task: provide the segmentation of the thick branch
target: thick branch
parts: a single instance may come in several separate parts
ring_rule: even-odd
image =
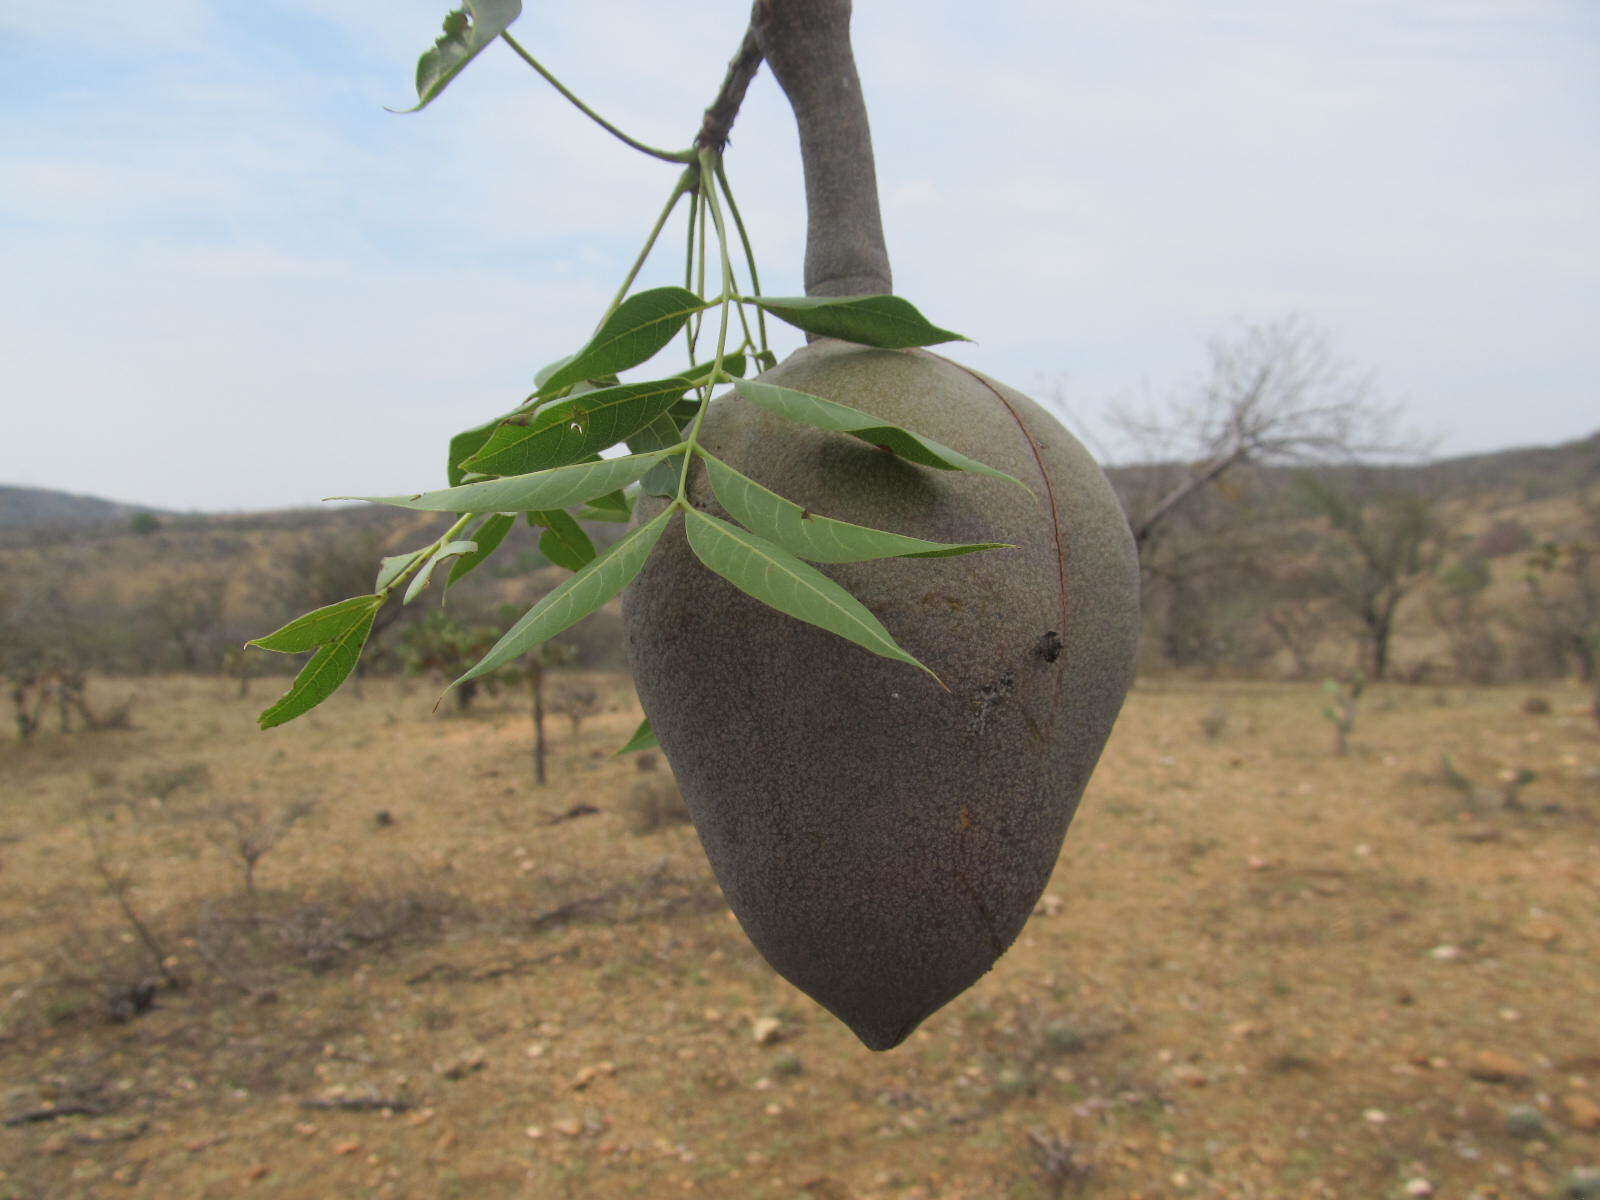
[[[757,0],[753,23],[757,44],[790,102],[796,117],[803,165],[808,218],[804,287],[808,295],[825,296],[889,293],[893,287],[883,232],[868,119],[849,39],[851,0]]]
[[[705,111],[702,127],[695,140],[695,147],[713,149],[719,154],[726,148],[733,125],[750,83],[759,69],[763,55],[755,30],[756,13],[753,11],[750,25],[738,50],[728,66],[727,74],[715,99]]]

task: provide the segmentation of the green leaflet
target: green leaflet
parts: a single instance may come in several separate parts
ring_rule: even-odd
[[[714,456],[702,453],[715,494],[725,509],[744,527],[807,560],[832,563],[864,561],[889,557],[941,557],[1014,546],[998,543],[951,544],[929,541],[813,515],[726,465]]]
[[[521,13],[521,0],[465,0],[464,10],[453,11],[445,18],[443,35],[419,58],[415,80],[419,103],[403,112],[415,112],[429,104],[481,50],[498,37]]]
[[[753,380],[737,380],[733,386],[741,396],[789,420],[827,430],[848,433],[920,465],[947,470],[963,470],[998,478],[1028,489],[1015,478],[930,439],[896,426],[887,424],[865,412],[799,391]]]
[[[447,456],[447,481],[452,486],[460,485],[466,475],[462,464],[485,444],[502,419],[498,418],[480,426],[458,433],[451,438]]]
[[[654,733],[649,719],[645,718],[640,724],[627,742],[614,753],[620,755],[653,747],[659,746],[659,742]]]
[[[879,348],[895,349],[924,346],[965,339],[962,335],[932,325],[910,302],[892,294],[846,297],[752,297],[752,301],[761,309],[804,331]]]
[[[591,390],[531,412],[514,414],[494,428],[479,449],[461,464],[465,470],[501,476],[532,472],[575,462],[628,438],[658,419],[690,388],[689,380],[681,377]]]
[[[550,561],[571,571],[579,570],[596,557],[595,547],[587,534],[573,517],[561,508],[528,513],[529,524],[545,526],[539,542],[540,550]]]
[[[565,362],[556,367],[540,386],[539,395],[547,396],[582,380],[617,373],[647,361],[673,338],[692,314],[712,307],[683,287],[667,286],[639,292],[625,299],[605,321],[587,345]]]
[[[283,652],[296,652],[320,646],[298,674],[287,693],[257,718],[262,730],[283,724],[316,706],[333,693],[354,668],[385,597],[376,595],[353,598],[324,608],[286,625],[282,629],[250,643]]]
[[[383,592],[406,568],[427,550],[424,548],[392,556],[383,557],[380,561],[380,568],[374,584],[374,593]]]
[[[433,552],[411,580],[402,598],[402,604],[408,604],[427,588],[434,570],[438,564],[448,558],[461,557],[476,551],[477,547],[476,542],[469,540],[456,540],[441,545]]]
[[[683,441],[683,434],[676,420],[670,415],[664,413],[628,438],[628,448],[634,452],[643,452],[674,447]]]
[[[453,686],[497,669],[593,613],[625,588],[640,571],[674,511],[670,506],[647,523],[635,529],[540,600],[502,636],[477,664],[456,680]]]
[[[472,534],[472,539],[476,544],[476,549],[460,557],[453,563],[445,584],[446,595],[448,589],[486,560],[496,550],[515,523],[514,514],[494,513],[482,522]]]
[[[383,596],[375,594],[355,597],[325,606],[291,621],[272,633],[248,641],[246,645],[282,653],[298,653],[308,651],[331,640],[370,610],[374,613],[383,604]]]
[[[882,656],[916,666],[938,679],[937,675],[898,646],[881,622],[863,605],[837,584],[775,543],[692,508],[686,512],[686,530],[691,548],[707,567],[759,601],[779,611],[833,632]]]
[[[561,508],[602,496],[639,479],[667,454],[664,450],[576,464],[539,472],[459,485],[450,488],[407,496],[369,497],[338,497],[425,511],[466,512],[517,512]]]

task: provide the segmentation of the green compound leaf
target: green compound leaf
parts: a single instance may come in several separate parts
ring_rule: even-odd
[[[311,650],[332,640],[370,611],[375,613],[385,598],[375,594],[355,597],[325,606],[295,619],[270,634],[248,641],[246,645],[282,653],[298,653]]]
[[[521,0],[465,0],[464,9],[453,10],[444,20],[444,34],[419,58],[415,80],[419,103],[411,109],[396,111],[417,112],[436,98],[479,52],[502,33],[521,14]]]
[[[546,530],[540,537],[539,548],[550,561],[571,571],[578,571],[596,558],[596,549],[587,534],[573,517],[561,508],[528,513],[529,524],[545,526]]]
[[[627,439],[629,449],[635,452],[642,452],[677,447],[683,440],[683,434],[676,420],[664,412],[649,424],[636,432]]]
[[[592,390],[530,412],[514,414],[494,428],[482,446],[461,464],[465,470],[494,475],[521,474],[573,463],[630,437],[662,416],[690,387],[688,378],[675,378]]]
[[[381,497],[334,497],[338,499],[355,499],[421,511],[468,512],[521,512],[562,508],[602,496],[639,479],[667,455],[664,450],[606,459],[522,475],[466,484],[421,494]]]
[[[428,587],[434,569],[439,563],[449,558],[458,558],[474,552],[477,548],[476,542],[469,540],[456,540],[441,545],[433,552],[411,580],[403,596],[402,604],[409,604]]]
[[[969,340],[962,335],[932,325],[909,301],[895,295],[870,295],[846,297],[752,297],[752,301],[761,309],[806,332],[879,348],[898,349]]]
[[[691,549],[708,568],[754,598],[779,611],[833,632],[882,656],[916,666],[938,679],[937,675],[897,645],[882,623],[863,605],[840,586],[781,547],[754,534],[692,508],[686,512],[686,531]]]
[[[882,421],[862,411],[799,391],[753,380],[737,380],[733,386],[741,396],[789,420],[823,429],[847,433],[920,465],[941,469],[974,472],[1010,482],[1028,490],[1019,480],[930,439]]]
[[[583,380],[614,374],[645,362],[671,341],[692,314],[712,307],[691,292],[678,286],[666,286],[640,292],[627,298],[605,321],[587,345],[553,370],[539,387],[540,396],[548,396]]]
[[[548,594],[519,619],[480,660],[451,686],[496,670],[596,611],[629,584],[641,569],[665,529],[674,510],[669,506],[655,518],[634,530]]]
[[[460,557],[453,563],[445,584],[446,594],[448,589],[486,560],[496,550],[515,523],[515,515],[497,512],[489,516],[472,534],[472,539],[476,544],[476,549]]]
[[[813,515],[726,465],[714,456],[702,453],[716,497],[727,511],[744,527],[807,560],[830,563],[854,562],[893,557],[943,557],[1015,546],[999,543],[952,544],[930,541]]]
[[[618,756],[628,753],[659,746],[659,742],[651,726],[649,719],[645,718],[640,724],[627,742],[614,753]]]
[[[356,598],[328,608],[346,608],[341,625],[324,642],[302,669],[285,695],[258,716],[258,725],[264,730],[285,723],[319,704],[334,692],[354,668],[383,601],[383,597],[376,595]],[[256,641],[258,645],[277,638],[299,622],[293,622],[277,633]],[[309,615],[315,617],[330,610],[325,609]],[[297,643],[303,639],[303,634],[290,639]]]

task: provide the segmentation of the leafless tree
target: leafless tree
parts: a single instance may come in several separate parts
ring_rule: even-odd
[[[1247,464],[1277,465],[1343,461],[1372,456],[1391,456],[1411,448],[1396,434],[1394,410],[1373,400],[1371,378],[1335,354],[1326,335],[1303,317],[1291,315],[1265,324],[1246,325],[1209,341],[1210,372],[1170,402],[1141,411],[1123,410],[1113,419],[1117,429],[1146,463],[1126,501],[1141,560],[1174,514]]]

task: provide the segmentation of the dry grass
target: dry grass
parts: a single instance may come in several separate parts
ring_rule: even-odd
[[[1542,689],[1554,712],[1524,713],[1527,689],[1369,689],[1348,756],[1331,757],[1317,686],[1147,685],[1135,691],[1038,914],[997,970],[892,1054],[875,1056],[764,966],[722,906],[690,827],[665,824],[647,837],[626,836],[639,770],[607,753],[633,729],[625,680],[594,678],[615,708],[556,738],[550,787],[531,788],[527,717],[510,699],[467,717],[431,718],[426,690],[376,682],[287,729],[260,735],[224,680],[137,682],[142,728],[0,746],[0,1121],[0,1196],[821,1197],[1399,1197],[1418,1178],[1442,1197],[1552,1197],[1572,1170],[1600,1162],[1600,1132],[1580,1129],[1583,1096],[1599,1102],[1600,747],[1577,689]],[[148,978],[149,956],[90,867],[94,847],[128,879],[127,896],[164,946],[181,987],[154,988],[146,1008],[114,1022],[95,989]],[[206,837],[218,812],[277,813],[297,813],[243,887],[239,860]],[[1510,808],[1491,799],[1518,770],[1537,772]],[[1516,1060],[1501,1082],[1476,1057],[1487,1051]],[[1489,801],[1441,779],[1441,755]],[[775,1041],[751,1036],[756,1017],[779,1020]]]

